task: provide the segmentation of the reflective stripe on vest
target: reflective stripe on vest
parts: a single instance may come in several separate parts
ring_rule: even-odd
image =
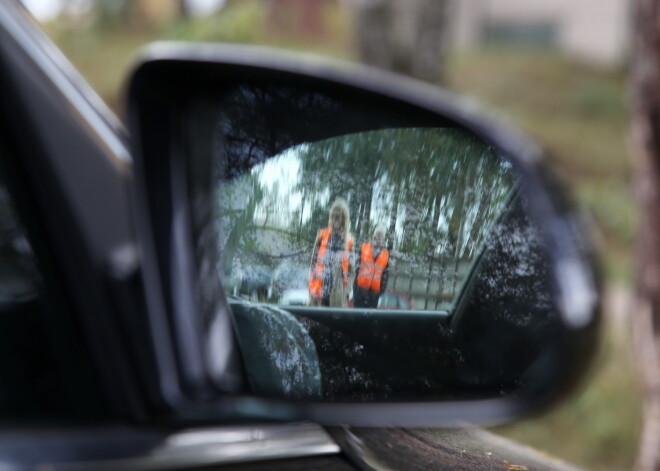
[[[325,255],[329,238],[331,233],[331,228],[326,229],[320,229],[318,238],[322,239],[317,256],[317,262],[310,275],[309,290],[310,295],[314,298],[320,299],[322,295],[323,272],[324,266],[323,262]]]
[[[374,259],[372,245],[368,242],[362,244],[360,264],[360,268],[357,277],[357,283],[359,287],[367,290],[371,288],[374,272]]]
[[[357,283],[359,287],[379,293],[381,288],[381,281],[383,272],[387,266],[389,258],[389,252],[384,248],[374,262],[373,248],[371,243],[367,242],[362,245],[360,268],[357,277]]]
[[[328,244],[332,231],[331,227],[320,229],[318,237],[321,241],[318,252],[316,265],[310,276],[309,287],[309,292],[312,297],[319,299],[322,297],[323,289],[323,284],[324,262]],[[348,252],[352,249],[353,243],[353,239],[351,236],[348,241],[348,251],[344,250],[342,257],[343,286],[347,286],[348,282],[349,261],[348,256]]]
[[[382,249],[379,255],[375,260],[373,281],[371,285],[371,289],[377,293],[380,293],[381,289],[381,281],[383,272],[387,266],[389,258],[389,254],[386,249]]]
[[[348,282],[349,262],[348,255],[352,249],[354,241],[352,237],[349,236],[348,243],[348,249],[343,252],[342,259],[343,284],[346,288]]]

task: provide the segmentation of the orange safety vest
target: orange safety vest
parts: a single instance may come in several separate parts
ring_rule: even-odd
[[[374,255],[373,248],[370,242],[366,242],[362,246],[360,268],[357,278],[357,282],[358,286],[364,289],[375,291],[376,293],[380,293],[382,276],[383,272],[387,266],[389,258],[388,250],[383,248],[374,262]]]
[[[324,265],[324,260],[327,248],[328,242],[332,232],[331,226],[324,229],[320,229],[318,237],[321,241],[318,252],[316,265],[310,276],[309,287],[309,292],[312,297],[319,299],[322,297],[322,293]],[[349,236],[348,243],[348,249],[343,252],[341,263],[342,263],[343,285],[347,287],[348,281],[349,262],[348,253],[353,247],[353,238]]]

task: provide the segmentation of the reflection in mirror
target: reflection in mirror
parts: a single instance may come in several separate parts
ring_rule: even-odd
[[[204,321],[210,352],[214,352],[213,320],[221,294],[214,280],[220,279],[233,319],[235,332],[251,392],[266,396],[340,401],[473,399],[519,395],[551,384],[561,362],[560,320],[554,305],[546,245],[530,217],[517,170],[496,148],[444,118],[393,102],[350,98],[339,93],[266,84],[229,84],[216,100],[205,97],[190,106],[192,118],[183,124],[192,158],[188,160],[191,208]]]
[[[488,234],[513,194],[515,182],[510,163],[498,157],[494,150],[464,131],[457,129],[421,129],[411,128],[362,132],[293,146],[224,184],[218,191],[220,241],[224,287],[230,294],[261,302],[288,305],[419,310],[451,312]]]

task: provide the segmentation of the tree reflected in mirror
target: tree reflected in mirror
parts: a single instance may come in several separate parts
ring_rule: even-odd
[[[389,252],[386,289],[396,304],[392,308],[449,311],[455,303],[476,256],[480,253],[487,235],[514,192],[515,180],[510,164],[498,156],[496,151],[462,130],[409,128],[361,132],[292,147],[218,187],[220,245],[225,286],[230,294],[246,296],[252,300],[280,304],[310,304],[311,299],[305,300],[309,279],[318,261],[313,252],[319,230],[329,227],[329,209],[336,200],[344,200],[348,208],[348,237],[353,240],[352,251],[344,243],[340,249],[348,252],[350,277],[343,307],[350,307],[362,255],[362,244],[371,243],[375,228],[381,225],[384,237],[380,245]]]

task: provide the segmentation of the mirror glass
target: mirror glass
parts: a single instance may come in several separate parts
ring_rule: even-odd
[[[524,184],[516,168],[497,148],[443,116],[393,100],[337,86],[276,84],[269,80],[248,82],[239,79],[215,86],[216,95],[205,94],[186,104],[187,114],[180,124],[186,156],[186,169],[202,314],[211,363],[217,347],[212,325],[220,297],[227,300],[250,392],[260,395],[339,402],[479,399],[518,395],[552,384],[561,362],[561,323],[555,307],[547,251],[524,197]]]
[[[516,179],[509,162],[499,157],[495,150],[461,129],[403,128],[361,132],[292,146],[218,188],[218,227],[223,281],[228,294],[261,303],[356,309],[419,310],[445,314],[451,312],[492,227],[514,194]]]

